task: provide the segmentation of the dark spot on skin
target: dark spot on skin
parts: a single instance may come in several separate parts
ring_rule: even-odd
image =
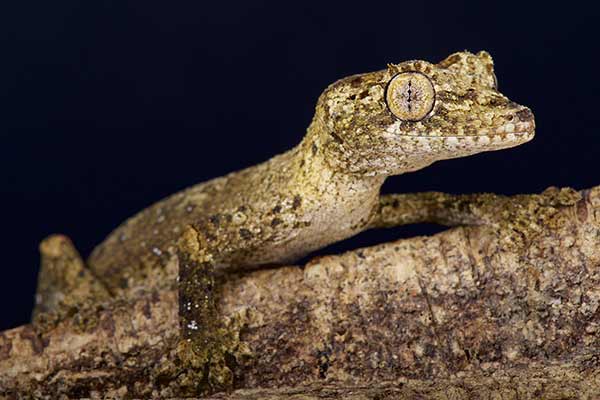
[[[477,99],[477,92],[473,89],[469,89],[463,97],[466,99],[470,100],[474,100],[473,101]]]
[[[218,226],[220,222],[220,216],[217,214],[215,214],[211,216],[210,215],[209,219],[212,224],[216,226]]]
[[[0,360],[4,360],[9,358],[12,347],[12,342],[6,338],[6,335],[2,334],[0,334]]]
[[[252,238],[252,234],[248,229],[242,228],[239,231],[240,236],[244,239],[247,240],[251,239]]]
[[[362,77],[358,76],[351,79],[350,82],[351,87],[360,87],[362,82]]]
[[[469,350],[470,349],[464,349],[465,356],[467,360],[470,360],[471,358],[471,354]]]
[[[229,369],[231,371],[238,371],[239,369],[239,364],[235,356],[228,352],[224,354],[224,358],[225,364]],[[235,377],[234,380],[233,387],[237,387],[235,385]]]
[[[300,162],[300,164],[299,164],[301,168],[304,167],[305,163],[305,161],[303,158]]]
[[[502,354],[501,344],[490,341],[484,340],[480,345],[476,357],[479,362],[493,362],[501,360]],[[528,357],[535,358],[535,352]],[[528,353],[525,349],[524,354]]]
[[[119,284],[120,288],[125,289],[129,288],[128,287],[128,282],[126,278],[121,278],[119,282]]]
[[[367,97],[368,95],[368,91],[363,91],[358,95],[359,99],[363,99]]]
[[[317,154],[318,150],[317,144],[313,143],[311,148],[313,156],[315,156]]]
[[[472,126],[469,125],[464,128],[464,130],[466,134],[471,136],[475,136],[475,141],[479,141],[480,139],[481,138],[477,137],[478,130],[476,127]]]
[[[271,222],[271,226],[274,227],[275,227],[282,223],[283,222],[282,220],[278,218],[274,218]]]
[[[34,354],[41,354],[44,348],[44,344],[37,335],[31,326],[25,326],[20,333],[20,338],[23,340],[27,340],[31,343]]]
[[[427,357],[431,357],[435,356],[436,352],[436,348],[432,345],[430,344],[426,344],[424,348],[424,353]]]
[[[457,54],[454,54],[446,59],[443,63],[443,66],[447,68],[448,67],[456,63],[461,61],[461,57]]]
[[[445,108],[441,106],[436,110],[436,115],[437,117],[446,121],[449,121],[448,112],[449,111]]]
[[[113,337],[115,333],[115,323],[113,319],[110,315],[105,315],[102,319],[99,324],[100,328],[107,332],[109,337]]]
[[[400,129],[404,131],[409,131],[411,128],[412,130],[413,122],[409,121],[408,121],[400,121]]]
[[[587,220],[588,214],[587,206],[586,204],[589,198],[589,190],[586,190],[582,191],[582,197],[576,204],[576,213],[579,220],[579,221],[583,223]]]
[[[533,114],[529,109],[525,109],[518,112],[516,114],[520,121],[525,122],[532,121],[534,118]]]
[[[306,323],[309,319],[309,302],[306,300],[302,300],[301,302],[297,303],[297,304],[293,313],[296,319],[297,320],[303,323]]]
[[[217,238],[214,234],[210,233],[206,233],[205,236],[208,241],[215,241]]]
[[[282,206],[278,205],[276,206],[272,209],[272,213],[277,214],[275,213],[280,213],[281,211],[281,207]]]
[[[237,211],[241,212],[245,212],[247,209],[248,208],[244,205],[243,205],[239,207],[238,207]]]
[[[458,99],[458,97],[455,93],[447,91],[440,91],[436,92],[436,97],[438,101],[446,103],[456,103]]]
[[[324,379],[327,377],[327,372],[330,365],[330,359],[331,349],[326,349],[321,351],[317,351],[317,356],[319,367],[319,378]]]
[[[340,137],[334,132],[330,132],[330,137],[331,135],[334,140],[334,141],[340,144],[344,143],[343,142],[343,139]]]
[[[230,223],[232,222],[233,218],[231,214],[225,214],[224,217],[227,222]]]
[[[296,195],[293,200],[292,209],[295,210],[301,206],[302,202],[302,198],[300,195]]]
[[[156,290],[154,290],[151,295],[151,299],[153,304],[155,304],[159,302],[160,301],[160,297],[158,291]]]
[[[506,102],[504,99],[497,98],[493,98],[489,100],[488,105],[493,106],[500,107],[498,106],[506,105],[510,108],[510,105],[507,105]]]
[[[151,303],[147,302],[143,305],[142,310],[142,311],[144,315],[147,319],[151,319],[152,316],[150,304]]]

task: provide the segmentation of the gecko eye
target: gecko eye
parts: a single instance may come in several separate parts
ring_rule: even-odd
[[[403,72],[392,77],[386,89],[385,99],[388,107],[392,114],[401,120],[406,121],[418,121],[426,117],[433,109],[435,102],[435,90],[431,81],[427,76],[419,72]]]

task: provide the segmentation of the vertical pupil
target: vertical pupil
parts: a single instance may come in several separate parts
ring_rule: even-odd
[[[408,84],[407,101],[408,109],[410,113],[412,110],[412,105],[411,100],[412,102],[412,80],[409,80]]]

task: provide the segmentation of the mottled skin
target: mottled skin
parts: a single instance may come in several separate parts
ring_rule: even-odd
[[[162,200],[126,221],[93,251],[87,262],[90,272],[112,296],[126,296],[133,291],[175,285],[179,274],[180,312],[184,352],[201,353],[203,360],[211,360],[211,338],[205,333],[214,324],[211,299],[215,284],[214,275],[263,265],[289,262],[322,247],[371,228],[426,221],[453,224],[480,222],[480,218],[452,205],[452,198],[438,200],[437,193],[380,196],[380,188],[387,177],[421,169],[436,161],[516,146],[534,138],[534,119],[530,110],[511,101],[498,91],[491,57],[485,52],[474,54],[463,52],[454,54],[437,64],[420,61],[406,61],[380,71],[347,77],[329,86],[319,98],[314,117],[303,140],[298,146],[259,165],[199,184]],[[435,90],[435,102],[430,112],[419,121],[403,121],[392,114],[385,99],[386,88],[391,78],[408,70],[420,72],[430,80]],[[48,306],[48,285],[39,284],[45,288],[38,301],[37,313],[57,305]],[[76,286],[58,284],[57,289]],[[410,101],[421,101],[409,93]],[[203,367],[188,359],[198,370]]]

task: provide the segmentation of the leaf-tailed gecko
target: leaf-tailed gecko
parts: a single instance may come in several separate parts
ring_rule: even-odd
[[[188,343],[192,352],[205,352],[209,348],[205,325],[210,324],[210,297],[214,284],[213,275],[269,264],[290,262],[325,246],[372,228],[428,221],[450,225],[476,222],[477,218],[467,207],[459,206],[452,196],[434,193],[380,195],[380,188],[387,177],[421,169],[437,161],[517,146],[534,137],[534,117],[529,109],[513,102],[499,92],[490,54],[482,51],[476,54],[461,52],[453,54],[437,64],[421,61],[408,61],[390,65],[384,70],[351,76],[333,83],[319,97],[313,119],[303,139],[296,147],[261,164],[190,187],[155,204],[127,220],[97,246],[85,264],[72,267],[78,255],[65,236],[53,236],[42,243],[42,266],[35,315],[39,316],[66,306],[113,296],[128,296],[137,291],[170,286],[179,290],[179,307],[182,341]]]

